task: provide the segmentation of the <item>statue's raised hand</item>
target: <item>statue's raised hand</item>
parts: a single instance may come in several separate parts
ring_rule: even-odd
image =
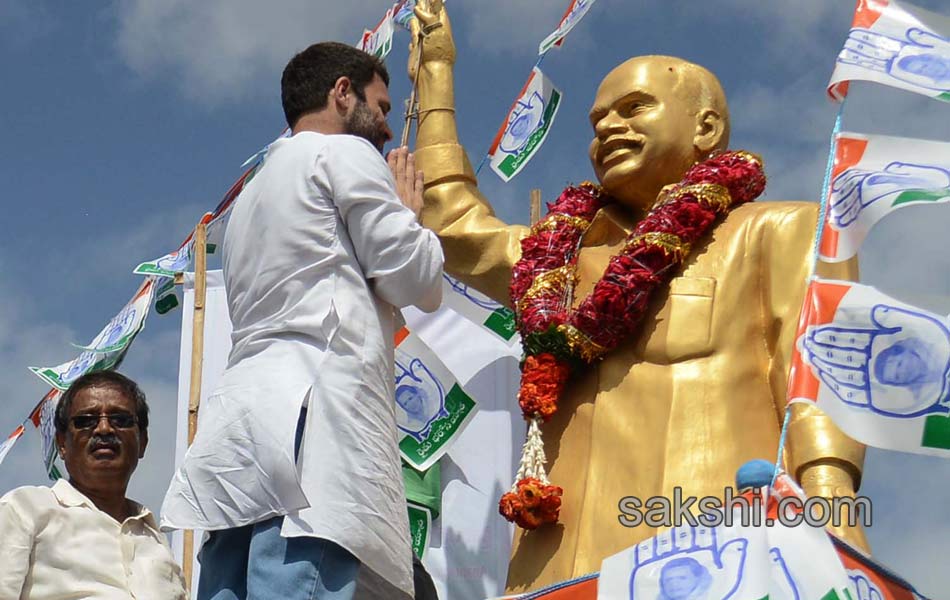
[[[411,38],[408,68],[410,79],[414,81],[417,75],[416,70],[417,60],[420,66],[436,62],[448,64],[454,64],[456,57],[456,51],[449,18],[442,0],[418,0],[414,12],[415,16],[410,22]],[[421,41],[422,47],[421,58],[418,52],[418,45]]]
[[[809,327],[799,341],[801,353],[818,378],[844,403],[892,418],[912,418],[931,413],[948,413],[948,376],[950,372],[950,333],[943,323],[926,314],[880,303],[872,308],[869,323],[857,317],[854,326],[824,325]]]
[[[950,171],[936,166],[901,162],[890,162],[883,170],[848,169],[837,176],[832,183],[830,200],[834,222],[839,228],[847,227],[855,221],[863,210],[872,204],[883,199],[893,200],[905,192],[916,192],[929,194],[935,196],[950,195]]]
[[[700,526],[679,528],[664,532],[637,545],[631,574],[629,591],[631,599],[670,600],[682,598],[701,598],[711,600],[728,600],[734,598],[742,582],[749,542],[746,538],[738,537],[724,541],[718,538],[721,534],[717,529]]]
[[[950,90],[950,61],[947,57],[950,52],[950,39],[938,36],[916,27],[907,30],[903,39],[883,35],[867,29],[855,29],[850,32],[844,47],[836,61],[843,64],[851,64],[890,75],[895,78],[921,87],[943,91]]]

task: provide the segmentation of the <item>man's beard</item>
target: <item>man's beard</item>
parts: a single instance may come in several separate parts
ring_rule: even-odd
[[[363,138],[372,143],[382,154],[386,139],[385,129],[378,124],[375,115],[369,108],[367,102],[358,100],[356,105],[351,113],[346,118],[344,124],[345,133]]]

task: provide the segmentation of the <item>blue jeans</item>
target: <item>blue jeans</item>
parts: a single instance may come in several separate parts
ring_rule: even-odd
[[[354,556],[337,544],[320,538],[306,537],[283,538],[280,534],[283,517],[276,517],[243,527],[214,531],[199,553],[201,568],[197,596],[199,600],[352,600],[360,564]]]
[[[283,538],[280,534],[284,517],[280,516],[242,527],[213,531],[198,555],[201,566],[196,600],[352,600],[360,565],[358,559],[336,543],[323,539],[311,537]],[[295,438],[295,455],[299,452],[307,410],[302,408],[298,421]]]

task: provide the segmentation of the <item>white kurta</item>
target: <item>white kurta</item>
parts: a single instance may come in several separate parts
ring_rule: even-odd
[[[228,365],[215,392],[201,408],[198,435],[171,483],[161,511],[163,528],[216,530],[244,525],[284,514],[283,536],[312,536],[332,540],[352,552],[361,562],[406,592],[412,591],[410,538],[397,443],[393,400],[394,308],[412,305],[431,312],[441,301],[442,250],[435,235],[422,227],[397,198],[393,179],[382,156],[370,143],[358,137],[305,132],[274,142],[260,171],[241,193],[233,209],[224,242],[223,263],[233,334]],[[296,465],[294,459],[294,435],[300,408],[309,405],[304,436]]]

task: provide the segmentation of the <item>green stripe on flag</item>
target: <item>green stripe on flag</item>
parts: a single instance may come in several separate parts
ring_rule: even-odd
[[[936,97],[936,99],[941,100],[946,102],[950,102],[950,92],[945,92]]]
[[[938,190],[909,190],[901,193],[895,200],[891,206],[894,207],[911,202],[936,201],[950,198],[950,189],[942,189]]]
[[[466,416],[474,409],[475,403],[462,389],[458,384],[454,384],[445,398],[445,410],[449,415],[435,421],[431,426],[429,434],[425,442],[421,443],[410,436],[405,436],[398,445],[405,456],[409,457],[410,464],[421,465],[431,456],[452,440],[458,430],[465,421]]]
[[[502,307],[494,311],[484,322],[484,326],[506,340],[510,340],[516,332],[514,317],[514,312],[506,307]]]
[[[942,449],[950,450],[950,418],[942,415],[931,415],[926,418],[921,443],[922,447]]]

